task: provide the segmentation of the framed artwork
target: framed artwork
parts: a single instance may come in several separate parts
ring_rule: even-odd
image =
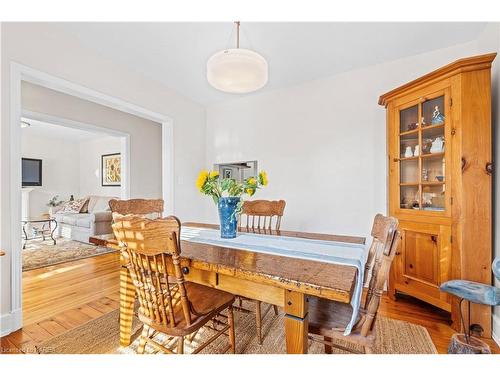
[[[114,154],[107,154],[101,156],[101,176],[102,186],[121,186],[121,153],[116,153]]]
[[[223,168],[222,170],[222,174],[223,178],[232,178],[232,169],[230,168]]]

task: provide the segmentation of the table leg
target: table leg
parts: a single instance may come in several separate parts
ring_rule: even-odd
[[[131,345],[132,323],[134,313],[135,289],[130,274],[126,266],[122,265],[120,273],[120,345],[125,347]]]
[[[307,296],[303,293],[285,290],[285,299],[284,303],[285,317],[286,346],[288,354],[307,354],[308,350],[308,305]]]
[[[23,223],[22,230],[24,234],[25,238],[25,240],[23,245],[23,249],[27,248],[26,247],[27,242],[28,240],[28,236],[26,231],[26,227],[27,223],[28,222]]]
[[[51,228],[52,226],[50,221],[49,224],[50,236],[53,241],[53,244],[56,245],[56,241],[53,235],[54,235],[55,229],[56,231],[57,225],[58,225],[56,220],[54,220],[54,226],[52,230]]]

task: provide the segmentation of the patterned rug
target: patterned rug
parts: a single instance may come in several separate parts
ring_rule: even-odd
[[[142,325],[136,317],[133,322],[133,343],[128,347],[122,349],[119,345],[119,311],[115,310],[76,328],[37,345],[37,352],[47,354],[135,354]],[[417,325],[379,316],[376,323],[377,339],[374,352],[381,354],[438,354],[426,328]],[[240,354],[282,354],[286,353],[284,326],[284,315],[281,309],[279,315],[275,316],[272,310],[267,314],[263,322],[263,345],[259,345],[257,340],[255,322],[255,315],[235,311],[235,322],[236,352]],[[194,338],[192,342],[185,341],[185,352],[189,353],[208,337],[212,335],[213,331],[202,328]],[[228,342],[228,337],[221,336],[205,348],[201,353],[208,354],[221,354]],[[316,354],[324,354],[324,345],[309,341],[309,353]],[[159,334],[160,339],[175,348],[176,340]],[[150,354],[154,353],[151,347],[147,345],[146,353]],[[341,350],[333,348],[333,353],[346,354]],[[348,345],[353,348],[362,349],[352,345]]]
[[[64,238],[56,238],[56,246],[50,239],[43,241],[40,239],[29,240],[26,245],[26,249],[22,249],[23,263],[23,271],[35,269],[76,260],[95,256],[115,251],[114,250],[106,248],[71,240]]]

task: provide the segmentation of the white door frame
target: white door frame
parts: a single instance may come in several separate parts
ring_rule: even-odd
[[[22,285],[21,226],[15,224],[21,221],[21,136],[20,121],[23,114],[21,100],[21,82],[25,81],[105,106],[159,123],[162,127],[162,196],[166,203],[166,208],[164,214],[174,214],[174,148],[173,119],[166,115],[155,112],[125,101],[99,92],[78,84],[62,79],[18,63],[10,62],[10,155],[11,160],[10,171],[10,205],[11,209],[10,222],[11,280],[11,308],[8,327],[2,326],[2,335],[16,330],[22,327]],[[85,127],[89,125],[66,120],[66,124]],[[127,177],[126,196],[130,195],[130,179]],[[130,163],[126,167],[125,173],[129,173]],[[128,148],[130,142],[125,141]]]

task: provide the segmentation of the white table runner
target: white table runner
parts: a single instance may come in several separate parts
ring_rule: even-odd
[[[365,245],[341,242],[319,240],[282,236],[278,236],[248,233],[239,233],[235,239],[220,239],[220,231],[212,229],[191,227],[183,227],[181,231],[181,239],[192,242],[208,244],[225,247],[281,256],[345,265],[356,267],[357,271],[356,286],[351,301],[353,312],[351,320],[345,330],[343,335],[349,335],[353,326],[356,322],[360,306],[366,258],[366,250]]]

